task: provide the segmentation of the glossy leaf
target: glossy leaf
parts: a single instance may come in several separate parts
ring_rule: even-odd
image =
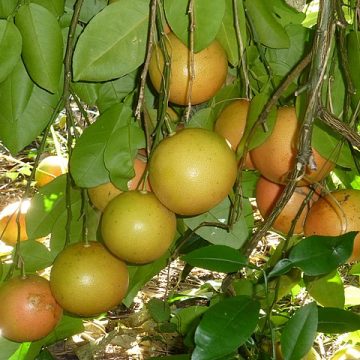
[[[80,138],[78,139],[70,161],[70,170],[76,184],[81,187],[93,187],[110,181],[110,176],[104,161],[104,155],[107,144],[111,136],[118,128],[127,124],[128,120],[131,116],[131,110],[122,104],[116,104],[98,117],[95,122],[85,129]]]
[[[318,324],[317,307],[315,303],[310,303],[297,310],[290,320],[286,324],[281,335],[281,350],[285,360],[298,360],[305,356],[309,351],[315,339]]]
[[[21,6],[16,15],[15,19],[15,23],[20,31],[23,40],[22,47],[22,56],[26,67],[32,79],[41,87],[54,94],[58,90],[63,60],[63,41],[61,29],[54,15],[47,9],[37,4],[31,3]]]
[[[235,296],[223,300],[212,306],[204,313],[203,317],[198,326],[195,333],[195,340],[196,346],[192,356],[193,360],[217,359],[217,358],[231,353],[244,343],[250,336],[253,332],[257,324],[259,315],[260,306],[258,302],[247,296]]]
[[[76,46],[73,59],[73,64],[74,80],[99,81],[105,81],[120,77],[129,73],[138,67],[144,61],[146,46],[149,9],[149,2],[146,0],[121,0],[107,6],[93,18],[91,20],[80,37]]]
[[[207,47],[214,39],[220,27],[225,11],[225,0],[210,1],[206,0],[195,0],[194,2],[194,12],[193,10],[194,21],[196,25],[194,31],[194,51],[198,52]],[[189,44],[189,32],[190,25],[189,4],[188,0],[165,0],[165,12],[168,23],[173,31],[185,44]]]
[[[306,275],[315,276],[329,273],[334,270],[340,265],[345,263],[352,253],[354,239],[357,233],[358,232],[350,232],[340,236],[329,237],[331,236],[311,236],[304,239],[294,246],[290,252],[289,260],[297,267],[301,268]]]
[[[48,123],[60,98],[59,94],[52,95],[46,91],[34,85],[27,73],[21,61],[19,61],[12,73],[7,78],[4,82],[0,83],[0,105],[1,109],[0,116],[0,139],[14,155],[29,144],[38,136]]]
[[[229,63],[233,66],[239,65],[240,61],[239,45],[235,25],[234,27],[235,18],[235,14],[233,4],[234,4],[233,0],[225,0],[225,12],[218,33],[216,34],[216,38],[221,44],[226,51]],[[240,30],[241,37],[243,44],[247,44],[247,34],[245,13],[242,1],[237,1],[237,9],[238,23]]]
[[[360,316],[356,313],[349,311],[341,309],[328,307],[324,308],[318,307],[318,331],[329,334],[340,334],[360,330]]]
[[[250,224],[253,220],[253,215],[250,203],[245,198],[242,204],[243,208],[243,214],[233,226],[230,232],[223,228],[212,226],[203,226],[197,229],[196,233],[209,242],[216,245],[226,245],[234,248],[238,250],[248,237]],[[213,208],[209,211],[203,214],[186,218],[184,221],[189,228],[193,230],[199,226],[199,224],[208,222],[213,223],[219,222],[222,224],[226,224],[228,218],[229,212],[230,201],[226,198],[218,205]]]
[[[337,271],[334,271],[324,276],[316,277],[310,277],[304,276],[305,285],[308,292],[317,302],[323,306],[328,307],[333,307],[344,308],[345,299],[344,290],[344,286],[341,277]]]
[[[22,40],[21,35],[19,31],[12,21],[2,20],[0,18],[0,82],[4,81],[6,78],[12,71],[20,60],[22,45]]]
[[[183,257],[183,260],[195,267],[199,267],[213,271],[223,272],[227,273],[231,272],[235,272],[247,265],[247,258],[243,255],[237,250],[233,248],[227,246],[221,245],[212,245],[210,246],[204,247],[193,251]]]
[[[246,0],[245,5],[247,11],[252,25],[254,29],[254,39],[259,42],[268,47],[273,48],[288,48],[290,44],[288,35],[285,30],[281,25],[276,19],[270,4],[261,0]]]
[[[123,113],[127,118],[118,119],[123,123],[127,120],[124,126],[117,128],[111,135],[106,145],[104,156],[105,165],[110,174],[110,179],[114,185],[123,190],[127,190],[128,181],[132,179],[135,175],[133,165],[133,161],[139,149],[145,147],[145,137],[142,129],[135,123],[133,119],[128,117],[128,113]]]

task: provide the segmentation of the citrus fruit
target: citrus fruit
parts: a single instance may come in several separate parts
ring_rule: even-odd
[[[25,216],[30,206],[30,200],[23,200],[22,203],[19,201],[8,205],[0,212],[0,239],[8,245],[14,246],[16,244],[18,236],[18,232],[17,215],[20,208],[19,222],[19,240],[22,241],[28,240],[28,237],[26,229]],[[21,204],[21,209],[20,206],[20,202]]]
[[[129,279],[128,272],[126,264],[114,256],[100,243],[96,241],[89,241],[88,244],[84,243],[71,244],[58,254],[53,264],[50,275],[50,286],[55,298],[62,307],[69,312],[81,316],[93,316],[108,311],[120,303],[127,292]]]
[[[154,150],[149,163],[149,178],[152,190],[162,203],[173,212],[182,215],[195,215],[208,211],[223,200],[230,192],[237,176],[237,163],[235,154],[222,136],[212,131],[199,128],[186,128],[162,140]]]
[[[266,219],[278,201],[285,187],[284,185],[274,183],[262,176],[258,180],[256,187],[256,200],[259,212],[265,220]],[[296,188],[293,194],[283,209],[274,222],[272,226],[275,230],[287,234],[290,230],[292,223],[301,207],[303,202],[306,198],[310,191],[310,187],[302,186]],[[294,227],[294,234],[302,234],[305,218],[311,203],[307,203],[303,209]],[[313,199],[317,198],[313,195]]]
[[[343,347],[338,350],[331,356],[330,360],[356,360],[360,359],[360,345],[352,345],[350,344]]]
[[[251,150],[251,158],[256,168],[263,176],[276,183],[286,183],[290,172],[295,164],[297,152],[297,141],[300,128],[300,124],[297,120],[295,109],[294,107],[283,107],[278,109],[277,114],[276,123],[270,136],[259,146]],[[298,184],[299,186],[311,184],[320,181],[329,174],[334,167],[334,163],[324,158],[313,148],[313,156],[318,170],[311,171],[308,167],[303,179]]]
[[[0,325],[1,335],[13,341],[19,342],[34,341],[38,340],[46,336],[55,328],[61,317],[62,313],[62,309],[53,296],[50,289],[49,281],[44,278],[37,275],[28,275],[24,277],[18,276],[4,282],[0,288]]]
[[[101,233],[105,244],[113,254],[127,262],[141,264],[148,263],[157,259],[163,255],[169,247],[174,239],[176,230],[176,219],[175,214],[163,206],[153,193],[140,191],[129,191],[121,194],[116,197],[109,203],[104,212],[101,223]]]
[[[217,119],[214,125],[214,131],[221,135],[229,141],[233,150],[236,151],[239,144],[243,136],[245,129],[249,106],[249,100],[245,99],[238,99],[233,101],[224,108]],[[245,167],[248,169],[255,169],[253,164],[249,152],[246,158]]]
[[[206,101],[213,97],[225,82],[228,69],[228,65],[226,53],[218,41],[214,40],[208,47],[194,54],[193,68],[194,72],[194,77],[192,82],[190,82],[190,66],[189,62],[190,56],[190,50],[178,39],[174,33],[170,32],[166,37],[165,44],[171,60],[170,80],[169,91],[169,101],[175,104],[184,105],[188,105],[188,92],[191,83],[191,104],[198,104]],[[159,92],[161,87],[161,83],[163,78],[164,58],[160,46],[156,45],[154,48],[149,66],[149,76],[154,87]]]
[[[352,231],[360,231],[360,190],[350,189],[344,189],[331,192],[319,198],[311,207],[307,215],[304,226],[304,232],[305,236],[315,235],[332,236],[337,236]],[[348,262],[356,261],[360,260],[360,233],[355,236],[353,252]]]
[[[102,212],[111,200],[122,192],[121,190],[116,187],[112,182],[108,182],[92,188],[88,189],[89,198],[94,206]],[[137,157],[134,161],[134,166],[135,176],[128,183],[128,190],[135,190],[139,186],[146,168],[146,161],[142,160],[143,159]],[[145,185],[145,189],[150,192],[150,184],[147,178]]]
[[[61,156],[53,155],[55,156],[48,156],[43,159],[39,162],[38,166],[35,171],[35,179],[37,187],[41,187],[47,184],[53,180],[57,177],[67,172],[68,163],[67,159]]]

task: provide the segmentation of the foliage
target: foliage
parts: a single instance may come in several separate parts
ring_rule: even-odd
[[[359,148],[360,54],[359,3],[345,0],[346,16],[339,0],[320,0],[322,12],[331,6],[332,12],[328,17],[334,26],[334,35],[326,51],[327,61],[319,84],[313,85],[309,66],[297,67],[310,52],[312,64],[316,67],[318,49],[313,49],[321,22],[312,20],[321,12],[297,11],[282,0],[157,0],[84,1],[80,0],[24,1],[0,0],[0,140],[14,157],[36,141],[37,153],[34,170],[49,141],[49,132],[55,128],[67,139],[51,149],[69,157],[69,172],[37,190],[26,218],[29,239],[12,250],[13,263],[1,265],[0,282],[20,271],[32,273],[49,268],[60,251],[69,244],[89,239],[102,241],[99,229],[101,214],[89,204],[86,189],[111,181],[119,189],[126,190],[128,181],[134,177],[133,161],[141,148],[149,159],[156,144],[178,127],[199,127],[211,129],[224,106],[235,98],[247,98],[251,100],[244,137],[237,150],[238,160],[267,139],[275,122],[277,106],[295,106],[300,118],[310,109],[313,93],[319,90],[311,141],[314,148],[337,165],[321,187],[330,190],[338,187],[359,189]],[[208,212],[190,217],[177,217],[177,234],[169,251],[154,262],[143,265],[128,264],[130,283],[123,305],[130,307],[136,295],[149,280],[178,257],[184,262],[184,277],[193,266],[221,273],[223,280],[221,288],[206,291],[205,302],[183,308],[176,308],[184,294],[170,294],[162,300],[153,299],[146,305],[160,332],[174,331],[182,336],[187,353],[164,358],[203,360],[258,358],[270,359],[279,340],[285,360],[300,360],[311,348],[318,333],[340,334],[360,329],[360,318],[347,303],[342,272],[346,271],[355,276],[360,275],[359,265],[347,265],[357,232],[349,232],[340,236],[282,237],[277,249],[271,247],[263,260],[249,255],[257,245],[252,244],[254,231],[260,225],[251,202],[259,173],[239,167],[238,181],[229,196]],[[167,103],[165,66],[163,90],[158,94],[146,77],[152,43],[159,41],[163,52],[167,26],[195,53],[200,52],[216,39],[226,51],[229,63],[227,83],[211,100],[197,106],[181,107]],[[0,337],[0,359],[52,358],[40,349],[83,330],[83,319],[65,314],[55,330],[45,338],[35,342],[19,344]],[[324,122],[323,108],[330,112],[338,127]],[[81,119],[72,112],[70,98],[79,108]],[[296,289],[307,294],[300,303],[294,294]],[[168,112],[171,107],[178,119],[171,124]],[[35,240],[43,236],[50,238],[48,246]],[[28,179],[27,193],[35,176],[33,170]],[[286,296],[292,305],[284,308],[282,301]],[[97,112],[95,119],[89,115],[94,107]],[[263,343],[271,343],[270,350],[263,347]],[[195,300],[202,296],[187,295]]]

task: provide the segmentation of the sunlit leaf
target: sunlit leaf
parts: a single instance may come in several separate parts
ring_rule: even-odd
[[[101,81],[105,81],[120,77],[129,73],[138,67],[144,61],[146,45],[149,10],[149,4],[148,0],[120,0],[105,7],[103,10],[93,17],[79,38],[74,52],[73,63],[74,80]]]
[[[2,337],[0,337],[0,350],[1,348],[0,356],[0,360],[8,360],[10,359],[12,354],[14,354],[21,345],[21,343],[11,341]]]

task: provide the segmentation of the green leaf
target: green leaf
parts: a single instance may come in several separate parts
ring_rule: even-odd
[[[326,274],[336,269],[340,265],[345,263],[352,253],[354,239],[357,233],[358,232],[350,232],[343,235],[331,237],[329,236],[311,236],[304,239],[294,246],[290,252],[289,260],[296,266],[302,269],[305,275],[316,276]]]
[[[244,343],[254,331],[258,321],[260,306],[258,302],[247,296],[235,296],[223,300],[212,306],[204,313],[203,317],[198,326],[195,333],[195,340],[196,346],[192,356],[192,360],[199,360],[212,359],[229,354],[235,350]]]
[[[168,259],[170,255],[169,253],[165,253],[162,257],[155,261],[151,263],[144,265],[138,266],[130,265],[128,266],[129,274],[129,286],[127,294],[123,301],[124,305],[128,307],[132,304],[134,298],[137,294],[140,289],[151,279],[163,269],[168,265]]]
[[[273,10],[269,4],[261,0],[245,0],[245,6],[249,16],[250,21],[254,28],[255,32],[254,36],[255,40],[261,43],[265,46],[272,48],[288,48],[290,44],[289,38],[285,30],[281,25],[276,19],[274,15]]]
[[[315,340],[318,322],[317,316],[318,312],[317,307],[315,303],[310,303],[297,310],[290,320],[286,324],[281,335],[281,349],[285,360],[299,360],[309,352],[312,345]]]
[[[111,182],[121,190],[127,190],[128,181],[134,177],[133,161],[137,153],[139,148],[145,148],[145,136],[142,129],[140,129],[136,123],[132,122],[134,120],[128,118],[128,123],[124,126],[117,128],[111,135],[107,142],[104,154],[104,159],[105,165],[110,174]]]
[[[209,46],[214,39],[220,27],[225,11],[225,0],[210,1],[206,0],[196,0],[194,3],[194,12],[193,10],[194,21],[196,25],[194,31],[194,51],[198,52]],[[189,0],[165,0],[165,12],[168,23],[173,31],[185,44],[189,44],[189,29],[190,27]]]
[[[339,134],[319,121],[316,121],[313,130],[312,143],[315,149],[323,156],[330,159],[337,164],[344,167],[349,168],[354,168],[354,163],[351,151],[348,145]]]
[[[190,355],[188,354],[184,354],[180,355],[173,355],[157,357],[150,357],[149,360],[190,360]]]
[[[54,111],[56,104],[61,96],[58,94],[52,95],[46,91],[34,85],[27,73],[21,61],[19,61],[13,71],[4,82],[0,83],[0,105],[1,109],[0,116],[0,139],[11,153],[15,154],[33,141],[41,132],[49,121]]]
[[[294,266],[293,262],[288,259],[284,258],[286,259],[282,259],[275,264],[275,265],[268,275],[268,278],[270,278],[283,275],[290,271]]]
[[[251,206],[247,199],[243,199],[242,203],[243,209],[243,214],[239,218],[230,231],[219,227],[211,226],[203,226],[197,229],[196,233],[209,242],[216,245],[226,245],[234,248],[239,249],[246,240],[249,234],[249,229],[253,220],[253,214]],[[206,213],[196,216],[185,218],[184,222],[190,229],[194,230],[202,223],[207,223],[205,222],[226,224],[230,205],[230,201],[226,198],[219,204]]]
[[[105,81],[120,77],[129,73],[141,65],[144,60],[146,48],[149,11],[149,4],[148,0],[120,0],[106,7],[93,18],[91,20],[79,38],[74,52],[73,63],[74,80],[99,81]]]
[[[21,344],[17,342],[13,342],[2,337],[0,337],[0,350],[1,348],[0,356],[0,360],[8,360],[10,359],[12,354],[14,354],[21,345]]]
[[[76,184],[81,187],[93,187],[110,181],[110,175],[105,165],[104,154],[111,135],[119,128],[127,125],[128,120],[131,116],[131,109],[121,104],[115,104],[97,118],[95,122],[85,129],[83,133],[75,145],[72,156],[70,160],[70,170]]]
[[[353,312],[341,309],[328,307],[324,308],[318,307],[318,332],[330,334],[340,334],[355,331],[360,329],[360,316]]]
[[[226,51],[229,63],[233,66],[237,66],[240,62],[239,55],[239,46],[236,31],[234,24],[235,20],[235,15],[233,5],[233,0],[225,0],[225,12],[218,32],[216,38],[221,44]],[[240,28],[240,31],[243,44],[247,44],[247,34],[245,13],[242,1],[237,1],[237,6],[238,24]]]
[[[5,19],[9,17],[14,11],[16,9],[17,3],[16,1],[12,0],[1,0],[0,3],[0,18],[4,18]]]
[[[12,21],[6,20],[0,20],[0,82],[4,81],[8,75],[12,72],[19,60],[21,55],[22,41],[21,35],[19,31]]]
[[[60,216],[66,209],[66,175],[65,174],[55,178],[53,181],[42,187],[39,190],[31,200],[31,205],[26,215],[27,232],[30,239],[37,239],[48,235],[51,231],[53,226]],[[80,190],[73,190],[71,193],[71,203],[80,201]]]
[[[42,270],[51,265],[54,259],[47,247],[43,244],[37,241],[33,240],[29,240],[21,243],[21,255],[26,265],[26,270],[30,272],[34,272],[40,270]]]
[[[213,130],[214,118],[212,108],[209,107],[198,110],[191,118],[190,121],[185,124],[186,129],[187,128],[204,128],[209,130]]]
[[[347,36],[347,54],[349,69],[350,74],[353,85],[356,92],[352,97],[352,103],[354,111],[360,100],[360,74],[358,70],[356,70],[360,68],[360,31],[351,31]]]
[[[173,318],[172,317],[171,322],[177,325],[177,331],[182,335],[186,335],[192,328],[195,322],[200,320],[201,315],[208,310],[208,307],[195,305],[193,306],[189,306],[185,308],[181,308],[176,311]]]
[[[152,318],[158,323],[169,321],[171,312],[170,307],[166,302],[156,298],[152,298],[147,302],[146,306]]]
[[[63,41],[61,29],[54,15],[47,9],[37,4],[32,3],[21,6],[16,15],[15,19],[15,23],[20,31],[23,40],[22,45],[22,56],[26,67],[32,79],[41,87],[52,93],[56,92],[59,86],[60,77],[62,68],[63,56]]]
[[[74,81],[71,85],[72,89],[81,100],[87,104],[87,105],[92,106],[96,105],[98,98],[98,90],[101,84],[95,83],[78,82],[74,83]],[[104,112],[105,111],[100,111],[100,113]]]
[[[333,307],[344,308],[345,299],[344,290],[344,286],[341,277],[337,271],[334,271],[324,276],[316,277],[312,277],[304,276],[304,280],[306,288],[309,293],[317,302],[323,306],[328,307]]]
[[[109,81],[101,84],[98,89],[98,94],[97,105],[101,114],[103,112],[108,108],[117,103],[118,103],[133,91],[136,87],[137,72],[136,71],[112,81]]]
[[[195,267],[199,267],[213,271],[223,272],[227,273],[231,272],[235,272],[246,266],[248,262],[246,257],[244,256],[237,250],[228,246],[222,245],[211,245],[193,251],[183,257],[182,259],[191,265]]]
[[[25,360],[27,356],[28,351],[31,344],[30,342],[23,342],[17,350],[9,359],[10,360]]]
[[[53,15],[57,17],[61,16],[64,12],[65,4],[65,0],[31,0],[32,3],[35,3],[49,10]]]

